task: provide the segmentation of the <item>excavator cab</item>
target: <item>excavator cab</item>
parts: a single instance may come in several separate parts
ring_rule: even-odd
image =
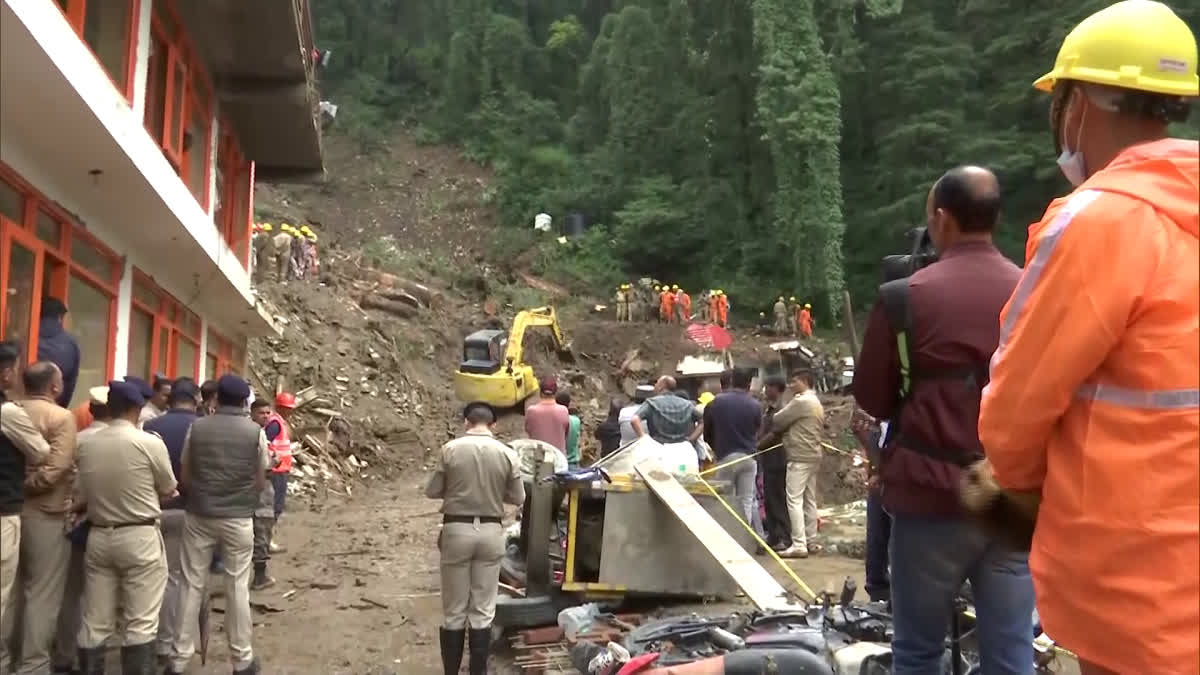
[[[515,317],[510,331],[486,329],[473,332],[464,339],[463,359],[455,376],[455,391],[458,399],[465,402],[483,401],[497,408],[515,408],[537,391],[538,384],[531,366],[523,362],[523,340],[526,329],[533,327],[549,327],[560,355],[570,355],[569,348],[561,332],[554,309],[549,306],[520,311]]]
[[[485,375],[495,373],[500,370],[507,341],[507,336],[504,331],[496,330],[479,330],[469,335],[464,339],[463,360],[459,368],[460,372]]]

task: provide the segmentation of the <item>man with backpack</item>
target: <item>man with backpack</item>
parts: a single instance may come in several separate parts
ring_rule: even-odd
[[[860,407],[875,418],[891,420],[881,459],[882,500],[893,519],[891,539],[891,589],[895,627],[894,674],[940,672],[950,609],[964,581],[971,580],[975,598],[983,672],[1032,673],[1031,617],[1035,602],[1026,552],[1014,551],[963,515],[957,491],[963,469],[984,456],[977,429],[982,388],[987,384],[989,361],[999,342],[1000,313],[1017,284],[1021,271],[998,251],[991,239],[999,218],[1001,199],[997,178],[985,168],[966,166],[949,170],[932,187],[926,205],[929,235],[941,258],[906,278],[885,283],[870,316],[855,376],[854,393]]]

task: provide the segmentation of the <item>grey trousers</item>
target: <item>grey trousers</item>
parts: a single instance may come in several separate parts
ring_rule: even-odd
[[[76,638],[82,622],[82,596],[84,589],[85,572],[84,561],[86,550],[83,546],[72,545],[67,577],[61,609],[59,615],[53,662],[56,667],[69,667],[74,665],[76,660]]]
[[[8,642],[16,625],[14,614],[15,597],[13,592],[17,575],[21,534],[21,517],[15,514],[0,516],[0,674],[6,675],[11,672],[11,659],[8,649]]]
[[[20,568],[20,585],[22,590],[23,610],[21,620],[21,660],[17,665],[16,672],[21,675],[40,675],[51,671],[51,658],[71,555],[71,545],[65,536],[65,518],[62,514],[50,515],[27,505],[21,517]]]
[[[167,509],[162,512],[160,527],[163,539],[168,570],[166,587],[160,611],[157,638],[157,653],[162,656],[169,656],[177,633],[178,611],[182,590],[181,549],[185,512],[181,509]]]
[[[223,555],[226,599],[225,628],[233,670],[247,668],[253,660],[252,645],[252,621],[249,590],[253,541],[253,518],[208,518],[187,514],[185,518],[182,544],[181,563],[183,587],[176,622],[176,635],[170,659],[173,670],[185,673],[193,656],[198,635],[198,616],[203,594],[206,590],[214,550],[219,544]]]
[[[717,474],[719,480],[730,482],[733,487],[733,497],[732,504],[746,523],[754,527],[756,531],[761,532],[761,526],[756,501],[756,487],[757,465],[754,460],[743,460],[732,466],[720,470]],[[749,453],[741,452],[734,452],[720,459],[717,463],[724,464],[746,457]]]
[[[479,629],[490,627],[494,618],[499,579],[500,562],[505,552],[503,528],[499,523],[446,523],[439,537],[441,582],[441,588],[445,628],[453,630],[463,629],[469,624],[470,628]]]

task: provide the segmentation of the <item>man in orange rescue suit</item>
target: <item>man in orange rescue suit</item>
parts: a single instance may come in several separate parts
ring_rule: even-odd
[[[717,324],[723,327],[726,327],[728,318],[729,304],[728,298],[723,290],[717,290]]]
[[[285,508],[287,487],[293,462],[291,432],[289,421],[296,406],[296,397],[288,392],[280,392],[275,399],[274,411],[268,416],[264,431],[267,438],[272,462],[268,475],[274,490],[274,509],[277,528],[279,519]],[[269,547],[271,553],[281,553],[285,551],[284,547],[275,543],[273,537]]]
[[[685,324],[690,322],[692,313],[692,302],[689,294],[678,286],[673,286],[674,294],[674,303],[678,317],[679,323]]]
[[[667,323],[672,323],[674,320],[674,303],[675,297],[669,286],[664,285],[660,297],[660,322]]]
[[[1060,154],[1058,164],[1076,191],[1051,203],[1042,220],[1029,229],[1025,272],[1001,316],[1001,336],[981,404],[980,436],[998,483],[1009,491],[1041,494],[1030,559],[1039,611],[1047,633],[1079,656],[1083,675],[1117,673],[1200,673],[1200,501],[1200,329],[1200,244],[1198,238],[1200,159],[1197,142],[1168,138],[1168,124],[1183,119],[1198,92],[1196,39],[1186,23],[1163,4],[1146,0],[1125,0],[1093,14],[1067,34],[1052,70],[1034,83],[1035,88],[1052,94],[1050,123]]]
[[[812,331],[813,323],[811,311],[811,304],[806,303],[800,311],[797,318],[799,333],[806,338],[812,337]]]

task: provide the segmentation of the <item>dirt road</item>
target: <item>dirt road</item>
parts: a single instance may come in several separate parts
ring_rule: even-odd
[[[417,675],[440,673],[437,639],[440,606],[435,539],[438,503],[421,495],[424,478],[416,471],[395,482],[359,485],[349,497],[332,493],[315,509],[296,501],[280,526],[278,539],[288,550],[272,559],[271,572],[277,581],[276,587],[254,594],[254,647],[267,673],[283,675],[340,674],[355,675],[378,674]],[[850,574],[861,584],[862,562],[833,555],[793,562],[798,574],[813,588],[840,588],[842,578]],[[207,666],[194,665],[191,673],[229,673],[222,614],[213,613],[214,627]],[[217,598],[215,607],[220,608],[224,600]]]

